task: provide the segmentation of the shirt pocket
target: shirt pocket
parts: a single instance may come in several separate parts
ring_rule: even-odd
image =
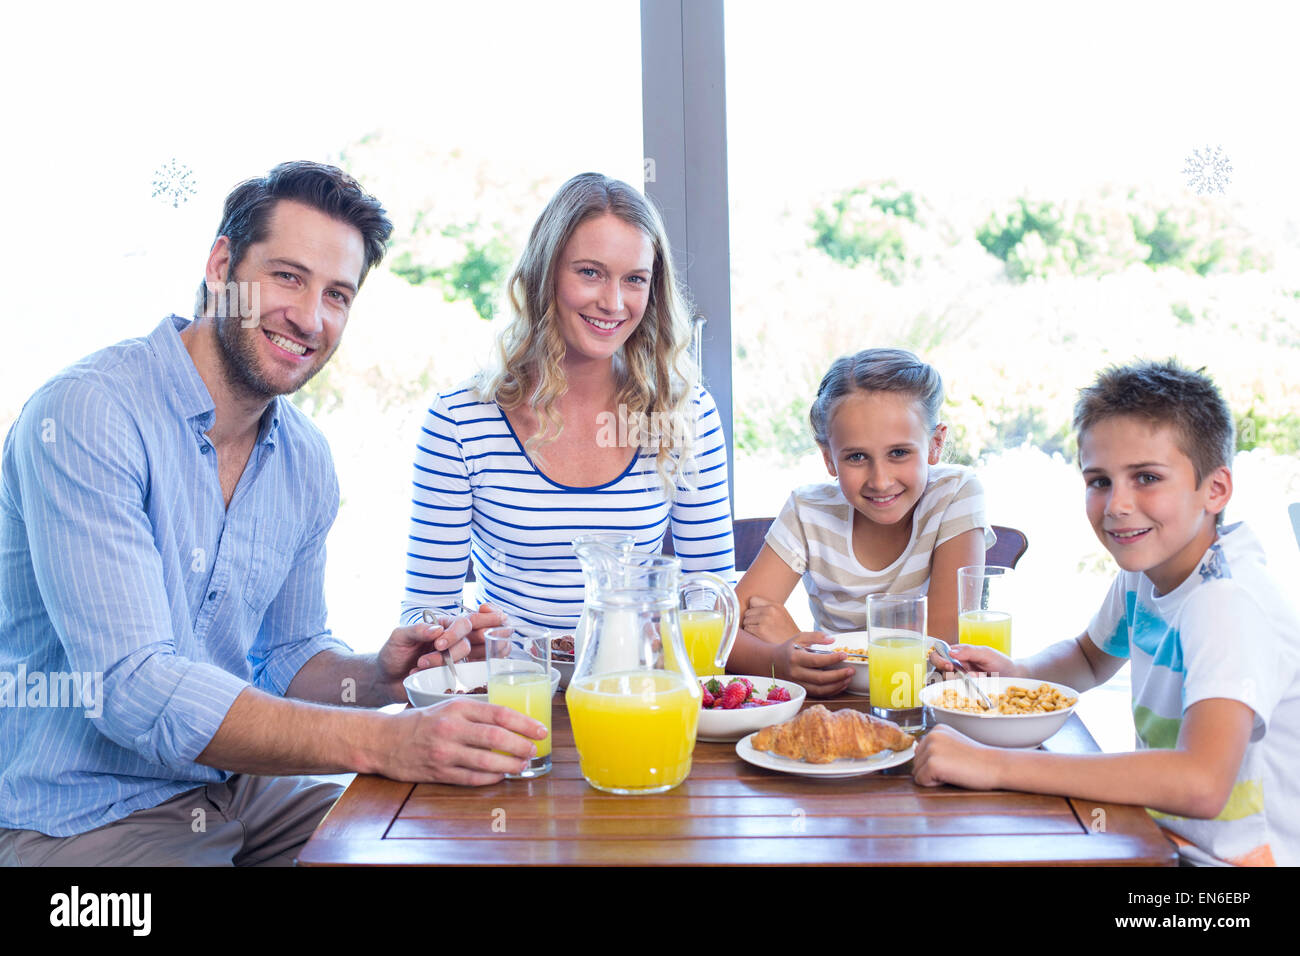
[[[290,572],[298,547],[300,530],[296,525],[279,518],[259,520],[254,532],[252,549],[247,568],[247,576],[243,593],[243,601],[258,618],[264,615],[270,604],[280,592]]]

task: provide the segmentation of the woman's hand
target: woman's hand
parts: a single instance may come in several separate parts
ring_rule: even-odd
[[[806,632],[797,634],[774,649],[774,657],[778,677],[794,681],[805,687],[809,695],[815,697],[829,697],[840,693],[847,688],[854,675],[852,667],[843,668],[839,667],[847,657],[843,652],[820,652],[809,650],[812,645],[833,643],[833,639],[821,632]]]
[[[468,660],[483,660],[485,656],[485,631],[491,628],[505,626],[507,622],[507,615],[488,604],[484,603],[475,611],[465,606],[465,615],[457,620],[468,620],[470,629],[468,635],[469,647]]]
[[[742,617],[741,627],[749,633],[771,643],[779,644],[799,634],[799,627],[783,605],[758,596],[754,596],[749,599],[748,606]]]

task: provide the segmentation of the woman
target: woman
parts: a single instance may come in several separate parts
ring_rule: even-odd
[[[570,545],[576,536],[597,531],[626,531],[641,551],[657,552],[669,527],[684,570],[710,570],[734,580],[725,443],[714,401],[696,382],[689,351],[689,310],[674,275],[662,220],[642,195],[626,184],[590,172],[573,178],[558,191],[541,214],[507,286],[514,317],[499,339],[496,364],[453,392],[438,395],[429,411],[417,448],[403,620],[413,622],[424,608],[453,609],[459,602],[469,560],[473,560],[480,600],[516,619],[558,629],[573,629],[583,606],[583,579]],[[476,628],[492,623],[475,615]]]

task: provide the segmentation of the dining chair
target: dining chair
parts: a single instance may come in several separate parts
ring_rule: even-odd
[[[743,572],[749,568],[763,546],[766,534],[774,518],[770,517],[736,519],[733,523],[733,534],[735,566],[737,572]],[[665,535],[662,553],[666,556],[674,556],[671,533]]]
[[[1007,526],[992,525],[992,529],[996,537],[994,545],[986,549],[985,566],[1000,566],[1014,568],[1028,547],[1027,538],[1023,532]]]
[[[1297,540],[1297,544],[1300,545],[1300,502],[1290,503],[1288,508],[1293,530]]]

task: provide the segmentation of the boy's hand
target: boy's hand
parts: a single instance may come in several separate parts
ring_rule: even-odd
[[[797,634],[774,649],[778,676],[785,679],[794,681],[804,686],[811,697],[830,697],[842,692],[847,688],[854,675],[853,667],[839,668],[847,656],[842,652],[815,652],[807,649],[810,645],[831,644],[834,640],[821,632],[806,632]]]
[[[784,606],[761,597],[752,596],[742,617],[741,627],[749,633],[771,643],[781,643],[799,634],[799,628]]]
[[[972,673],[983,673],[1022,678],[1028,677],[1014,660],[987,646],[956,644],[950,646],[949,651],[956,660],[966,665]],[[937,651],[931,650],[929,659],[939,671],[951,672],[955,670]]]
[[[945,725],[938,725],[929,731],[918,744],[912,772],[915,783],[925,786],[936,786],[946,783],[977,790],[991,790],[1000,788],[996,766],[997,749],[980,744]]]

